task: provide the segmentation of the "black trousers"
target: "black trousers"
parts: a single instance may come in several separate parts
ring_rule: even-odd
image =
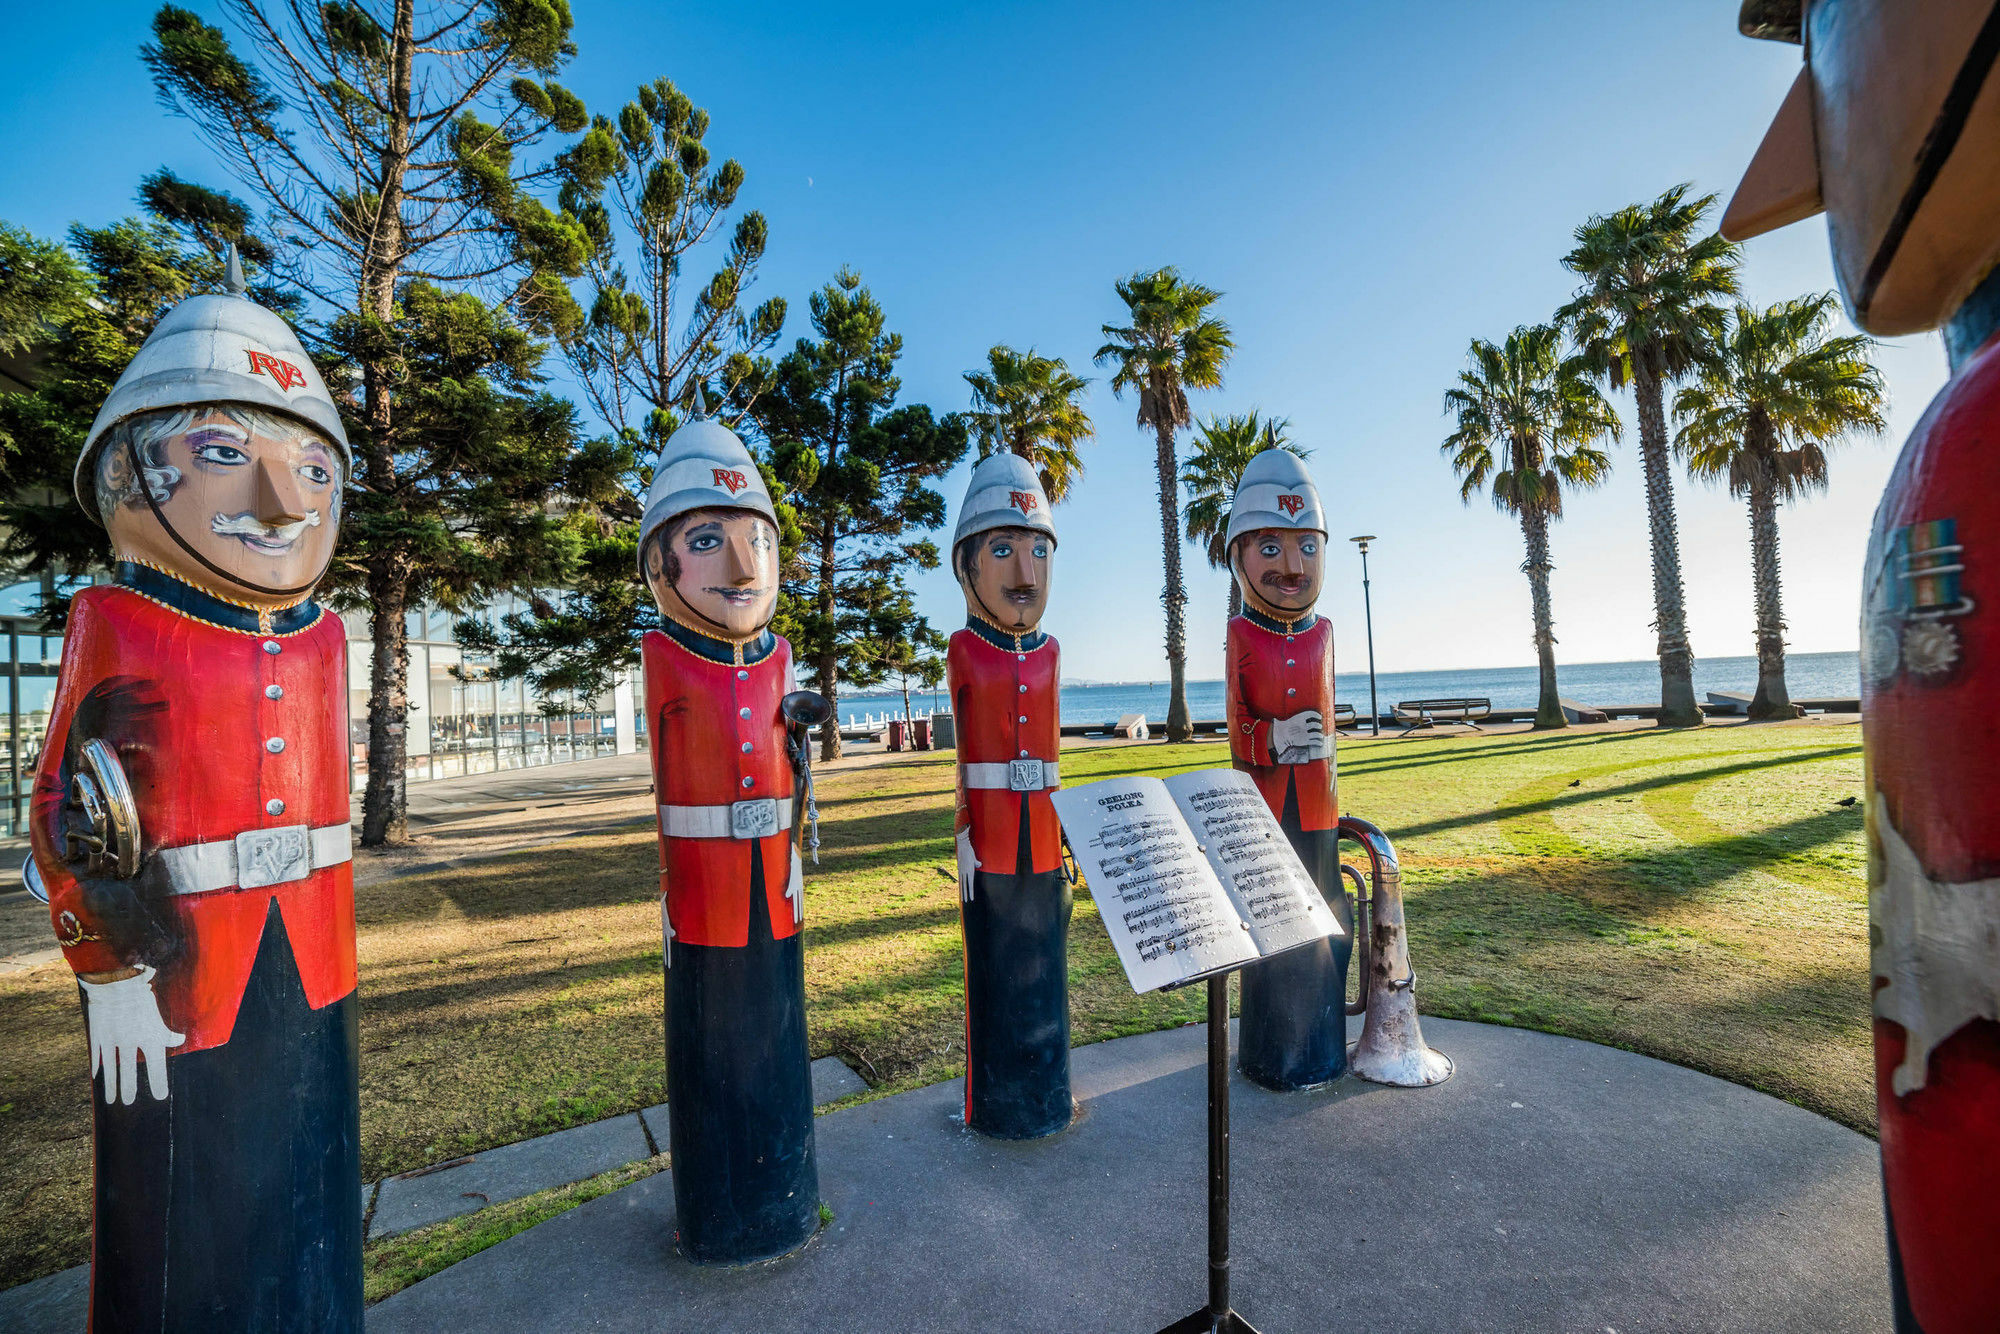
[[[679,1250],[701,1264],[742,1265],[782,1255],[804,1243],[818,1227],[819,1207],[804,991],[802,934],[774,939],[769,915],[761,843],[752,843],[749,942],[742,948],[669,943],[665,1017],[670,1140]]]
[[[101,1074],[95,1088],[95,1227],[90,1328],[98,1334],[248,1332],[263,1334],[345,1334],[362,1330],[362,1248],[359,1150],[357,1001],[354,992],[319,1010],[310,1008],[274,900],[231,1038],[220,1047],[168,1058],[169,1098],[156,1101],[144,1087],[133,1104],[105,1104]]]
[[[1074,895],[1061,868],[1049,872],[1005,875],[974,871],[972,901],[961,903],[966,972],[967,1042],[967,1126],[998,1139],[1031,1139],[1054,1133],[1070,1125],[1074,1108],[1070,1087],[1070,1032],[1067,990],[1067,939]],[[1032,866],[1025,795],[1016,865]]]
[[[1248,1080],[1281,1092],[1310,1088],[1339,1077],[1346,1069],[1345,1018],[1345,984],[1352,943],[1352,912],[1340,877],[1336,830],[1303,831],[1297,810],[1296,795],[1289,786],[1280,824],[1347,934],[1337,940],[1321,940],[1248,965],[1241,972],[1239,1068]]]

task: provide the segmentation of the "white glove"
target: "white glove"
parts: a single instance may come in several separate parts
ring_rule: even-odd
[[[957,831],[955,842],[955,855],[963,902],[973,901],[974,883],[974,873],[978,865],[973,849],[969,829]]]
[[[105,984],[78,980],[85,994],[87,1031],[92,1055],[91,1077],[103,1070],[105,1102],[117,1100],[129,1106],[137,1099],[140,1058],[143,1054],[149,1092],[156,1101],[168,1098],[166,1050],[185,1041],[184,1035],[165,1027],[151,983],[156,969],[143,965],[135,975]]]
[[[1327,757],[1330,753],[1324,733],[1322,714],[1314,709],[1288,717],[1274,720],[1271,731],[1273,749],[1279,763],[1296,764]]]

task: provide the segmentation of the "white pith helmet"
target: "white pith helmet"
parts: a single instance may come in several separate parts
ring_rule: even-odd
[[[697,418],[676,430],[660,451],[643,513],[639,543],[642,570],[646,542],[661,525],[682,514],[701,508],[734,508],[752,511],[777,524],[774,505],[747,447],[735,433],[719,423]]]
[[[1241,534],[1263,529],[1311,530],[1325,535],[1327,526],[1319,495],[1302,459],[1286,450],[1274,448],[1255,454],[1242,473],[1233,498],[1224,546],[1227,551]]]
[[[953,549],[966,537],[999,528],[1023,528],[1045,533],[1053,543],[1056,539],[1050,506],[1035,469],[1027,460],[1008,452],[999,452],[979,461],[973,470],[952,540]]]
[[[97,520],[96,477],[99,447],[113,427],[131,416],[155,410],[232,403],[290,415],[324,436],[338,450],[345,470],[351,473],[352,453],[339,414],[321,376],[290,327],[280,316],[250,299],[234,246],[229,249],[224,293],[200,295],[184,300],[164,315],[119,378],[92,423],[73,475],[73,489],[86,514]]]

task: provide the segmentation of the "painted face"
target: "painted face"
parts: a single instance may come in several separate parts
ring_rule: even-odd
[[[1323,535],[1314,531],[1262,529],[1239,538],[1236,547],[1236,575],[1247,605],[1276,620],[1295,620],[1314,608],[1323,583]]]
[[[774,616],[778,587],[778,540],[773,525],[761,515],[741,509],[699,509],[679,518],[648,544],[645,560],[646,581],[663,614],[690,627],[727,640],[739,641],[756,637]]]
[[[1013,634],[1027,634],[1037,629],[1045,611],[1050,589],[1050,564],[1055,542],[1039,530],[1009,527],[986,531],[965,539],[970,550],[963,553],[958,574],[969,612]]]
[[[141,464],[159,511],[157,517],[140,492],[123,440],[109,447],[99,487],[122,478],[128,495],[105,516],[116,555],[147,561],[194,585],[238,601],[275,606],[297,601],[325,573],[337,537],[342,469],[336,449],[308,428],[269,414],[216,410],[181,413],[172,432],[140,446]],[[176,534],[203,559],[198,559],[173,539]]]

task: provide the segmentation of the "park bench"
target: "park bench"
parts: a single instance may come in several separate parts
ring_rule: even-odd
[[[1404,701],[1394,705],[1392,717],[1404,725],[1404,733],[1420,728],[1434,727],[1440,722],[1460,722],[1480,731],[1477,719],[1486,719],[1491,713],[1490,699],[1481,697],[1463,697]]]
[[[1336,728],[1355,725],[1358,721],[1354,705],[1344,703],[1336,703],[1333,707],[1332,725]]]

